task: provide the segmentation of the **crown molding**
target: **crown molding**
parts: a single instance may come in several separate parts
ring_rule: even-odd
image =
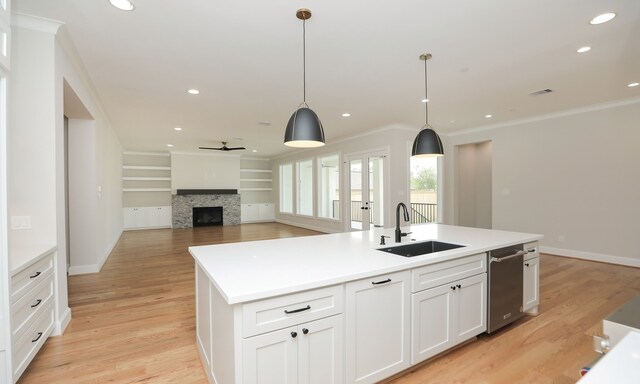
[[[54,35],[58,33],[58,29],[66,23],[63,22],[45,18],[22,13],[18,12],[13,12],[11,18],[11,26],[14,27],[27,29],[47,33]]]

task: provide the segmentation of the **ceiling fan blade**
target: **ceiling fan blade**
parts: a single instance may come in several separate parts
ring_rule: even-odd
[[[198,147],[199,149],[214,150],[225,150],[224,147],[219,148],[205,147]]]
[[[227,148],[227,150],[244,150],[247,148],[243,147],[234,147],[230,148]]]

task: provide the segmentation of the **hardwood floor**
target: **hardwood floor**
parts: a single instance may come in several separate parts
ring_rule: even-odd
[[[63,336],[50,338],[18,383],[207,383],[195,346],[194,264],[187,250],[187,246],[318,234],[312,231],[279,224],[270,223],[177,230],[125,231],[100,274],[69,276],[69,302],[73,312],[73,319]],[[533,317],[529,316],[490,336],[482,335],[477,340],[423,365],[392,381],[393,384],[440,383],[574,383],[579,377],[579,367],[596,357],[591,346],[591,335],[600,331],[601,319],[640,292],[640,269],[541,254],[541,298],[540,315]]]

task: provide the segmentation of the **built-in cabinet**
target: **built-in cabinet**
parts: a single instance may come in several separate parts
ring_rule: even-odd
[[[411,365],[410,358],[410,271],[403,271],[347,283],[345,288],[346,300],[346,371],[348,383],[375,383],[407,368]]]
[[[524,251],[527,253],[524,255],[523,268],[523,311],[533,314],[538,314],[539,296],[539,256],[538,243],[535,242],[524,244]]]
[[[240,187],[239,192],[241,196],[241,223],[275,221],[275,207],[272,196],[272,172],[269,159],[257,158],[246,158],[242,157],[240,164]]]
[[[254,222],[275,221],[275,207],[273,203],[255,203],[253,204],[241,204],[241,222],[245,223]]]
[[[171,160],[169,152],[123,152],[123,207],[124,229],[163,228],[170,228],[172,224],[171,213]]]
[[[13,382],[17,381],[28,365],[42,346],[53,330],[54,326],[54,262],[55,248],[28,263],[12,273],[11,280],[11,335],[12,369]]]

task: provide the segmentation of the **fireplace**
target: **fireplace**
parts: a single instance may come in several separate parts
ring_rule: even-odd
[[[219,206],[220,207],[192,207],[193,224],[192,222],[193,227],[210,226],[223,225],[223,207]]]
[[[211,207],[216,207],[220,209],[222,218],[217,225],[222,225],[227,226],[240,224],[241,209],[240,196],[236,190],[216,190],[206,189],[186,190],[178,189],[176,194],[172,195],[172,228],[191,228],[196,225],[195,212],[194,208]]]

